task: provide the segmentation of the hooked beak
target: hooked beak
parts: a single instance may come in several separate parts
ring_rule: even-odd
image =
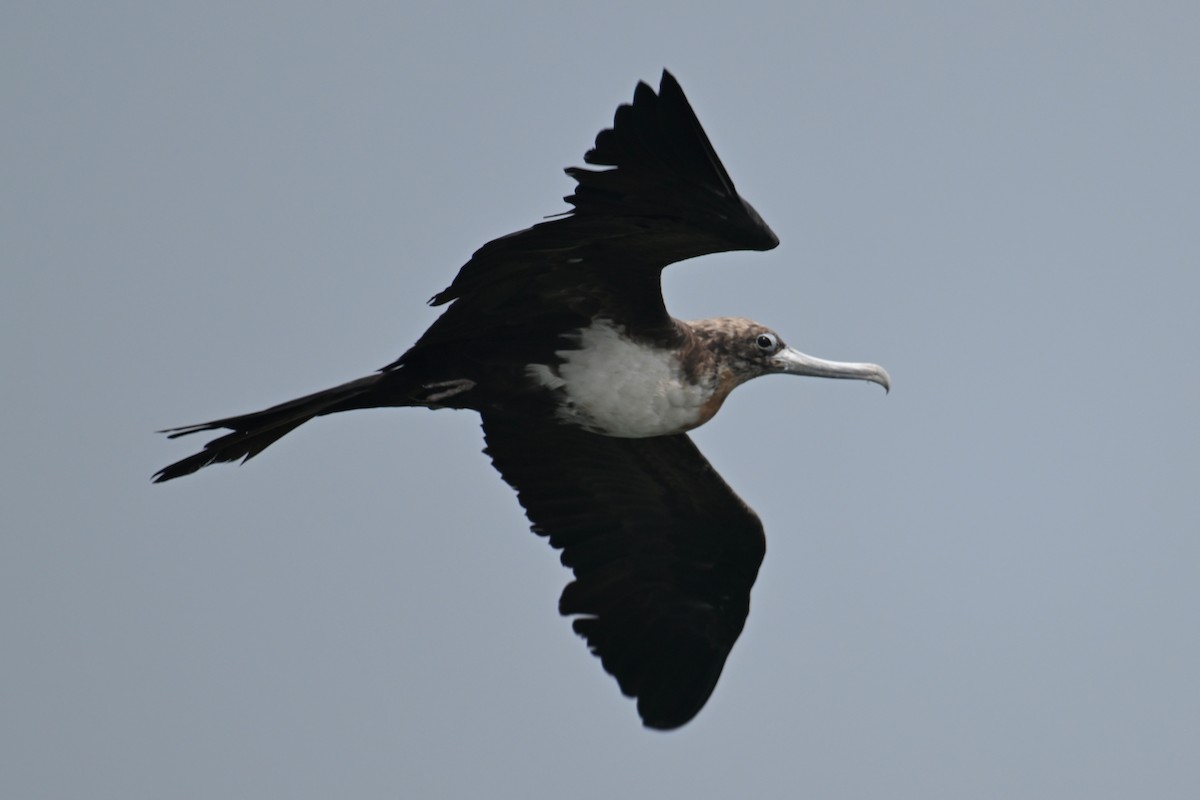
[[[772,372],[786,374],[831,378],[864,380],[880,384],[886,391],[890,391],[890,380],[886,370],[876,364],[839,362],[822,359],[802,353],[790,347],[786,347],[769,360]]]

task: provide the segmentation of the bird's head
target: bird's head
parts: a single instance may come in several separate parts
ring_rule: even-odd
[[[865,380],[881,385],[886,391],[890,390],[890,380],[886,370],[875,364],[831,361],[808,355],[788,346],[776,332],[751,320],[735,317],[724,317],[688,322],[699,343],[716,358],[722,383],[730,389],[753,378],[770,374],[784,374],[843,379]]]

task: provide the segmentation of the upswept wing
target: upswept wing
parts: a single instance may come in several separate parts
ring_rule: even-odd
[[[461,269],[449,287],[430,300],[433,305],[452,304],[396,366],[428,347],[519,327],[537,326],[543,318],[550,329],[589,318],[602,311],[617,323],[644,331],[670,325],[660,290],[660,271],[671,263],[701,255],[732,250],[768,250],[778,245],[778,238],[736,190],[675,78],[664,70],[658,94],[644,82],[637,86],[632,103],[618,107],[612,128],[602,130],[583,161],[602,169],[567,168],[578,184],[573,194],[563,198],[575,208],[569,213],[486,243]]]

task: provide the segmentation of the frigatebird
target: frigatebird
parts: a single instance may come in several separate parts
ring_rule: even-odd
[[[475,410],[481,414],[487,456],[516,493],[536,533],[548,539],[575,576],[560,595],[559,607],[626,696],[634,697],[644,726],[674,729],[691,720],[707,701],[748,616],[750,592],[766,550],[762,522],[707,463],[686,432],[710,420],[734,388],[752,378],[775,373],[867,380],[889,388],[888,375],[879,365],[825,361],[788,347],[777,333],[748,319],[729,317],[684,322],[668,315],[659,286],[662,268],[687,258],[724,251],[773,249],[780,241],[750,205],[740,197],[675,78],[664,70],[658,94],[644,82],[616,112],[612,128],[601,131],[583,161],[602,169],[567,168],[577,187],[565,199],[574,210],[483,245],[430,304],[449,306],[409,350],[376,373],[250,414],[161,431],[172,437],[228,429],[197,453],[157,472],[155,482],[169,481],[214,463],[247,460],[313,417],[354,409],[413,406]]]

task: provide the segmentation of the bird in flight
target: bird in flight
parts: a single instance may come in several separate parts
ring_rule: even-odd
[[[686,433],[712,418],[735,387],[760,375],[783,374],[866,380],[889,388],[888,373],[875,364],[833,362],[806,355],[786,345],[776,331],[737,316],[683,322],[668,315],[661,293],[661,270],[672,263],[714,252],[774,249],[779,239],[735,189],[676,79],[664,70],[658,92],[643,82],[583,158],[599,169],[567,168],[577,187],[566,199],[573,211],[487,243],[461,268],[451,285],[429,302],[446,310],[405,354],[373,374],[260,411],[162,431],[171,437],[225,430],[198,452],[158,471],[155,482],[169,481],[219,462],[245,461],[313,417],[355,409],[412,406],[474,410],[481,415],[487,456],[517,494],[535,533],[546,538],[575,576],[560,595],[559,609],[636,706],[645,727],[675,729],[691,720],[708,700],[749,612],[750,593],[765,552],[764,528],[756,515],[717,474]]]

